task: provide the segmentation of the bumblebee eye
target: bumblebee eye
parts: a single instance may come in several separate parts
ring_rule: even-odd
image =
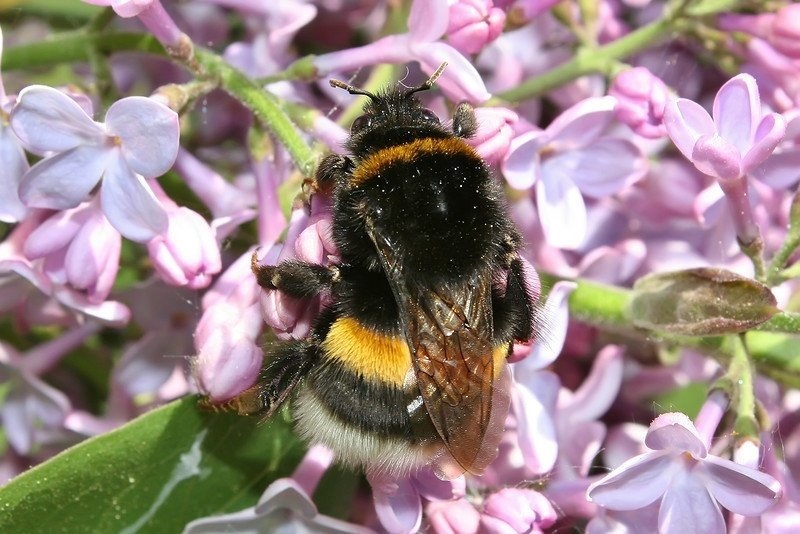
[[[425,121],[439,124],[438,123],[440,122],[436,114],[432,111],[426,108],[420,110],[420,118]]]
[[[351,126],[351,134],[357,133],[371,126],[372,124],[372,116],[364,114],[358,117],[354,120]]]

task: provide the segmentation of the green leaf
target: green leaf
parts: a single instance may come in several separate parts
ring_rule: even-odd
[[[151,532],[180,532],[188,521],[205,516],[236,511],[253,505],[271,480],[290,475],[306,449],[295,437],[287,420],[279,414],[268,423],[261,425],[254,419],[231,414],[203,413],[196,408],[196,398],[190,397],[149,412],[113,432],[85,441],[21,475],[0,490],[0,532],[134,532],[140,530]]]
[[[768,320],[779,311],[774,297],[768,287],[754,280],[723,269],[713,268],[698,268],[681,271],[648,275],[640,279],[635,283],[629,309],[630,317],[636,326],[652,330],[659,330],[684,335],[705,336],[744,332]]]

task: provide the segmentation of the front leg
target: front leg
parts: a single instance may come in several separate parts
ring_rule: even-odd
[[[329,289],[340,279],[339,267],[335,265],[326,266],[294,260],[286,260],[275,266],[269,265],[261,265],[258,261],[257,254],[254,252],[251,258],[251,268],[256,278],[257,282],[262,288],[270,290],[279,290],[292,297],[299,298],[309,298]]]

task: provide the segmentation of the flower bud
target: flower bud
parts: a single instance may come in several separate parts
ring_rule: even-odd
[[[662,80],[654,75],[646,67],[636,67],[622,72],[616,76],[609,91],[611,95],[617,98],[615,113],[616,119],[627,125],[636,133],[646,138],[658,138],[666,136],[666,129],[663,123],[664,113],[668,96],[668,89]]]
[[[179,286],[188,286],[194,290],[208,286],[213,275],[221,271],[221,261],[219,249],[216,243],[213,232],[208,223],[197,213],[185,207],[179,207],[168,212],[169,222],[166,232],[155,237],[148,244],[148,251],[154,267],[160,276],[169,284]]]
[[[558,517],[552,505],[544,496],[537,492],[529,489],[505,488],[489,496],[486,500],[481,518],[481,525],[484,532],[537,532],[552,525]]]
[[[488,44],[496,39],[502,31],[505,21],[505,13],[501,9],[494,7],[492,0],[461,0],[452,4],[449,9],[449,16],[447,33],[450,44],[464,54],[474,54],[479,52]]]

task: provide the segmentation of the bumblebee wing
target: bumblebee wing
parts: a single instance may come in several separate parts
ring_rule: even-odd
[[[495,458],[508,405],[508,379],[505,370],[495,368],[492,339],[491,277],[487,274],[457,288],[415,286],[402,275],[401,266],[391,245],[377,233],[371,231],[371,237],[377,248],[400,309],[401,325],[411,352],[417,386],[431,421],[452,457],[462,470],[478,474]]]

